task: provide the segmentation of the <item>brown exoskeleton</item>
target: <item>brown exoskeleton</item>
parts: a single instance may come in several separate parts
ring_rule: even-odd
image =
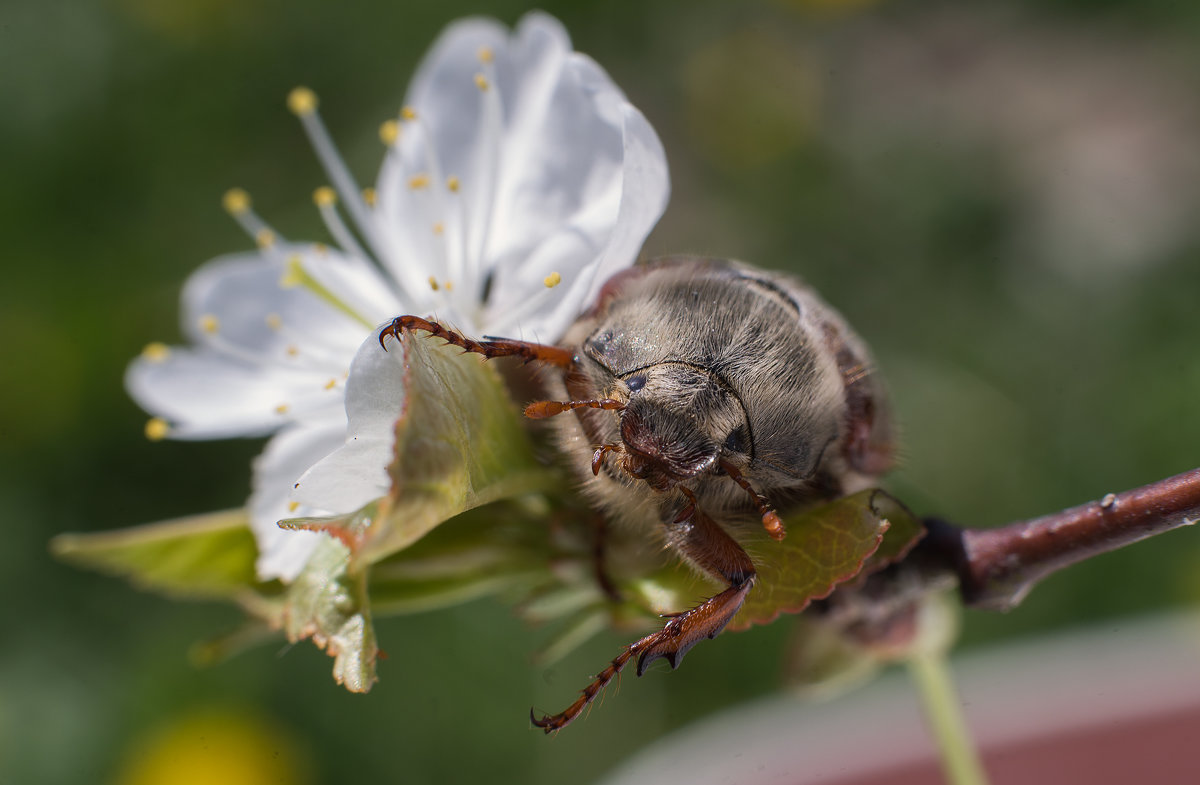
[[[490,357],[517,356],[553,367],[548,383],[557,400],[530,403],[525,415],[538,419],[573,411],[575,416],[558,418],[558,441],[574,462],[586,493],[607,516],[657,536],[697,570],[726,582],[726,589],[625,648],[563,713],[531,718],[548,733],[567,726],[634,657],[639,676],[653,660],[665,657],[674,669],[691,646],[720,632],[740,608],[755,582],[755,564],[730,532],[758,519],[773,538],[782,540],[786,531],[774,508],[833,498],[867,487],[892,463],[892,434],[883,393],[866,348],[836,313],[796,279],[727,261],[680,256],[625,270],[606,284],[597,303],[569,329],[562,348],[502,339],[476,341],[420,317],[398,316],[379,336],[398,336],[401,329],[425,330],[469,351]]]

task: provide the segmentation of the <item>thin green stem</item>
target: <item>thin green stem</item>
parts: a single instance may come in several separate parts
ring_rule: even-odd
[[[910,672],[920,694],[925,715],[938,747],[946,780],[953,785],[987,785],[988,781],[967,727],[945,655],[939,652],[921,652],[910,658],[908,662]]]

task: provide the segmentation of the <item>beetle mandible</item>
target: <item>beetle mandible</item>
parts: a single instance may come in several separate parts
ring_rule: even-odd
[[[731,261],[691,257],[668,257],[627,269],[606,283],[597,302],[568,331],[561,347],[504,339],[475,340],[419,316],[399,316],[381,331],[379,341],[406,329],[426,331],[468,351],[490,357],[515,356],[544,365],[552,400],[529,403],[525,415],[539,419],[574,411],[574,416],[556,418],[558,442],[573,464],[591,501],[614,522],[651,532],[694,568],[725,583],[727,588],[625,648],[562,713],[531,718],[548,733],[565,727],[636,657],[638,676],[659,657],[676,667],[689,649],[702,639],[715,637],[737,613],[756,580],[755,564],[731,533],[757,520],[776,541],[786,532],[775,509],[832,499],[870,486],[893,463],[893,433],[885,396],[867,348],[834,310],[796,278]]]

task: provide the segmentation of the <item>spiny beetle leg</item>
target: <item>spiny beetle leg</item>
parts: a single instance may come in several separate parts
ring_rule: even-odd
[[[477,341],[428,319],[412,315],[403,315],[395,318],[379,334],[380,345],[386,350],[385,337],[390,336],[399,340],[402,330],[419,330],[427,332],[469,352],[480,354],[488,358],[515,356],[523,358],[527,362],[536,360],[567,369],[574,367],[574,355],[568,350],[558,347],[507,339],[492,339]]]

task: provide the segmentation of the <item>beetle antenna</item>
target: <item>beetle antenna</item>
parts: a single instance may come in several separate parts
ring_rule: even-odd
[[[625,403],[612,399],[600,399],[582,400],[561,402],[553,401],[537,401],[529,404],[524,411],[525,416],[534,419],[544,419],[567,411],[585,408],[621,411],[625,408]]]
[[[784,539],[786,532],[784,525],[778,514],[770,505],[766,498],[757,493],[748,481],[737,468],[727,461],[722,459],[719,464],[732,480],[745,490],[752,498],[762,518],[763,527],[772,538],[778,541]]]

